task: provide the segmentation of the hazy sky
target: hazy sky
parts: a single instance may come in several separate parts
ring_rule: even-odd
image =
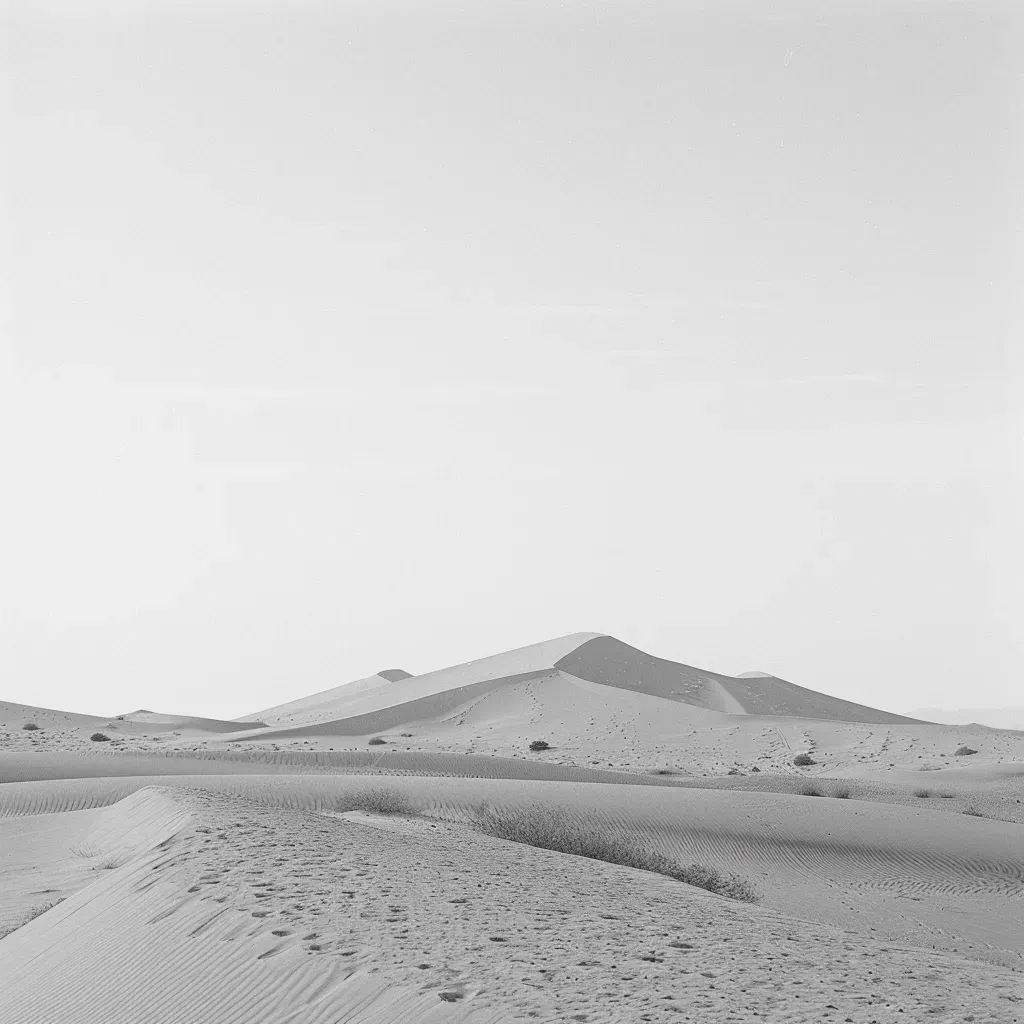
[[[9,0],[3,21],[4,215],[0,311],[0,698],[107,715],[142,708],[233,717],[391,666],[421,672],[581,629],[608,632],[651,653],[720,671],[766,670],[819,690],[890,709],[1022,703],[1024,652],[1024,201],[1024,22],[1015,3],[696,3],[586,2],[374,3]]]

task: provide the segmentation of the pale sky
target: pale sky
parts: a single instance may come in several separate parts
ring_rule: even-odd
[[[394,666],[418,673],[579,630],[604,631],[656,655],[719,671],[767,670],[811,688],[892,710],[1024,703],[1024,256],[1024,86],[1021,6],[999,2],[774,3],[530,2],[444,3],[8,0],[3,28],[4,245],[0,249],[0,699],[107,715],[137,708],[233,717]]]

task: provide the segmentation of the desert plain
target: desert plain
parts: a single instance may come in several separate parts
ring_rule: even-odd
[[[107,718],[0,702],[0,1023],[9,1024],[336,1024],[559,1022],[1018,1022],[1024,1010],[1024,732],[926,722],[851,703],[761,672],[733,677],[660,659],[603,634],[579,633],[426,674],[394,669],[226,721],[141,709]]]

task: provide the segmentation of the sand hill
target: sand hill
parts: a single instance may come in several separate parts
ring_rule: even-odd
[[[861,706],[759,672],[733,677],[657,658],[603,634],[580,633],[417,676],[393,668],[229,722],[142,710],[108,718],[0,703],[0,1021],[4,1024],[187,1022],[278,1024],[551,1021],[1021,1021],[1024,993],[1024,734],[979,726],[934,724]]]

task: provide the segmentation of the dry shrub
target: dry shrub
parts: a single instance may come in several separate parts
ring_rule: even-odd
[[[368,740],[368,745],[384,745],[388,742],[385,739],[379,736],[375,736]]]
[[[800,767],[815,765],[817,762],[812,759],[809,753],[799,753],[793,760],[793,765]]]
[[[94,742],[110,742],[110,737],[100,732],[96,732],[90,736],[90,740]]]
[[[415,807],[403,793],[382,788],[376,788],[339,796],[333,807],[334,813],[342,813],[347,811],[356,810],[384,815],[400,815],[413,816],[418,813]]]
[[[57,899],[40,904],[33,907],[26,913],[20,921],[0,928],[0,940],[48,911],[64,901],[67,897],[62,896]]]
[[[956,749],[954,753],[955,756],[964,756],[976,754],[978,751],[965,745],[962,745]]]
[[[493,837],[568,854],[658,873],[726,897],[747,902],[755,902],[759,896],[750,881],[733,874],[726,875],[714,868],[699,864],[683,865],[657,852],[642,848],[634,837],[603,831],[568,821],[558,809],[540,805],[524,808],[495,809],[482,804],[473,811],[473,823],[478,830]]]
[[[529,750],[535,752],[543,751],[550,749],[550,744],[543,740],[534,740],[529,745]]]
[[[36,723],[32,722],[28,722],[22,725],[22,731],[37,731],[41,729]]]

